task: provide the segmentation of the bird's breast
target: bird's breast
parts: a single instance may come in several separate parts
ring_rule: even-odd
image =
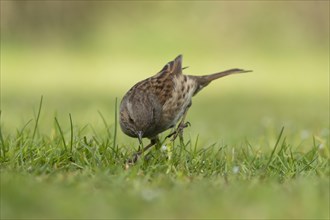
[[[191,103],[191,100],[193,95],[196,88],[196,84],[194,80],[189,78],[188,76],[181,74],[173,78],[174,86],[174,88],[169,97],[163,106],[163,113],[162,118],[166,124],[170,125],[169,126],[169,127],[174,126],[180,119],[183,115],[186,110]]]

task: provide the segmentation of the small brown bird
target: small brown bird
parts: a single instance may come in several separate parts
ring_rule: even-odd
[[[140,155],[154,145],[159,141],[158,135],[163,132],[173,127],[181,120],[176,130],[166,137],[174,136],[174,140],[178,135],[182,136],[182,131],[189,123],[185,123],[185,116],[192,103],[192,97],[214,80],[235,73],[240,73],[251,72],[250,70],[234,69],[208,75],[200,76],[184,75],[182,72],[182,55],[180,55],[172,61],[166,64],[161,71],[151,77],[139,82],[130,89],[122,99],[120,107],[120,125],[123,132],[131,137],[138,138],[142,145],[142,138],[149,138],[152,142],[143,149],[138,151],[130,162],[135,162]]]

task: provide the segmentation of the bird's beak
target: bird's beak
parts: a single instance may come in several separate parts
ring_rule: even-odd
[[[143,134],[142,131],[139,131],[137,132],[140,145],[142,145],[142,138]]]

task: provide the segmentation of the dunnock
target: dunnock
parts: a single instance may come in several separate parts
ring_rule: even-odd
[[[157,135],[171,128],[172,128],[181,120],[176,130],[166,137],[173,136],[173,141],[178,135],[182,136],[182,130],[189,124],[184,121],[188,110],[191,106],[192,102],[192,97],[214,80],[222,77],[236,73],[252,72],[250,70],[232,69],[221,72],[208,75],[200,76],[184,75],[182,72],[182,55],[180,55],[172,61],[166,64],[156,75],[139,82],[130,89],[123,98],[120,105],[120,125],[123,132],[131,137],[138,138],[142,145],[142,138],[148,138],[151,140],[150,144],[135,154],[131,162],[136,162],[137,158],[145,151],[160,141]]]

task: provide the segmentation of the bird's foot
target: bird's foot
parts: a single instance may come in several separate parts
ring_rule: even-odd
[[[145,147],[141,149],[140,148],[139,146],[139,150],[135,153],[133,154],[132,158],[128,159],[125,164],[125,169],[127,169],[131,166],[134,165],[141,156],[142,155],[143,157],[143,155],[146,151],[157,143],[159,142],[159,140],[157,136],[155,139],[151,139],[151,142]]]
[[[139,152],[135,153],[134,153],[132,157],[125,162],[125,169],[129,169],[128,168],[136,163],[140,156]]]
[[[190,122],[183,122],[179,124],[176,130],[167,136],[166,138],[168,138],[172,137],[171,141],[174,141],[179,135],[181,142],[183,139],[183,132],[184,128],[188,128],[186,127],[191,126]]]

